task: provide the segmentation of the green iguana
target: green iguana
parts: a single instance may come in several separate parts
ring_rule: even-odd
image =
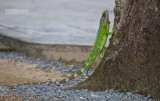
[[[114,32],[114,28],[112,28],[112,32],[109,32],[110,28],[110,24],[108,10],[106,10],[102,13],[102,17],[101,18],[99,27],[95,43],[94,44],[93,50],[92,51],[89,57],[85,63],[86,66],[82,68],[81,69],[82,72],[86,70],[87,71],[87,75],[88,75],[88,71],[89,71],[91,66],[93,63],[93,62],[97,56],[98,54],[101,60],[104,56],[103,49],[106,43],[108,36],[108,35],[112,35]]]
[[[83,67],[75,74],[71,76],[66,79],[60,80],[62,81],[50,82],[40,82],[28,83],[18,84],[21,85],[27,85],[42,84],[59,84],[64,83],[73,79],[77,77],[81,74],[82,74],[82,72],[86,71],[87,76],[88,75],[88,71],[89,71],[91,66],[93,63],[93,62],[97,56],[98,54],[100,58],[103,58],[104,54],[103,53],[103,49],[106,43],[108,35],[112,35],[114,33],[114,29],[112,29],[112,32],[109,32],[110,27],[110,23],[109,18],[108,10],[105,10],[103,13],[101,18],[99,27],[95,43],[94,44],[93,50],[92,51],[89,57],[85,63],[85,67]]]

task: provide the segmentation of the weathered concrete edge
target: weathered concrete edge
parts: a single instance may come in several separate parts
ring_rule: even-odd
[[[66,63],[66,64],[79,65],[83,65],[92,50],[93,47],[89,46],[75,45],[58,45],[54,44],[54,45],[47,44],[43,44],[33,43],[22,41],[18,39],[10,37],[3,35],[0,34],[0,42],[2,42],[4,44],[9,46],[13,49],[14,49],[19,52],[25,55],[30,55],[38,57],[41,57],[50,60],[59,60]],[[93,66],[93,68],[97,67],[100,61],[101,60],[97,58],[94,63]]]
[[[3,51],[9,52],[14,50],[14,49],[8,46],[7,46],[0,42],[0,52]]]

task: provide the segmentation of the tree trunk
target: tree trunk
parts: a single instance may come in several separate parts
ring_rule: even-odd
[[[96,91],[98,90],[102,91],[108,89],[123,90],[124,88],[133,93],[137,93],[146,95],[150,95],[154,98],[160,99],[160,0],[114,0],[116,1],[114,10],[115,16],[114,28],[116,29],[114,34],[110,40],[110,44],[105,53],[105,56],[95,71],[88,79],[74,87],[78,89],[81,88],[85,88]]]

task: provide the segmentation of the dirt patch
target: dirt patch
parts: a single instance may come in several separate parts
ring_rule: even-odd
[[[0,86],[8,86],[16,84],[21,84],[29,82],[40,81],[51,80],[53,81],[57,79],[60,80],[67,78],[63,76],[60,76],[60,72],[52,70],[49,72],[45,72],[45,71],[40,69],[36,69],[37,64],[33,64],[23,63],[19,61],[0,60]]]
[[[9,95],[3,95],[5,96],[0,96],[0,101],[24,101],[24,100],[13,97]],[[28,101],[32,101],[34,100],[30,100]]]

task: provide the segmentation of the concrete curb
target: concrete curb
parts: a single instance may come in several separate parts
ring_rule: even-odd
[[[0,53],[1,51],[5,51],[9,52],[14,50],[14,49],[8,46],[3,44],[3,43],[0,42]]]
[[[73,45],[67,45],[45,44],[32,43],[28,42],[22,41],[18,39],[7,36],[5,36],[4,32],[2,35],[0,32],[0,42],[1,42],[6,45],[7,45],[12,49],[13,49],[25,55],[30,55],[38,57],[41,57],[50,60],[59,60],[66,63],[66,64],[73,65],[83,65],[92,50],[92,48],[91,46]],[[92,67],[93,68],[97,67],[100,62],[100,60],[101,59],[97,58],[94,63]]]

